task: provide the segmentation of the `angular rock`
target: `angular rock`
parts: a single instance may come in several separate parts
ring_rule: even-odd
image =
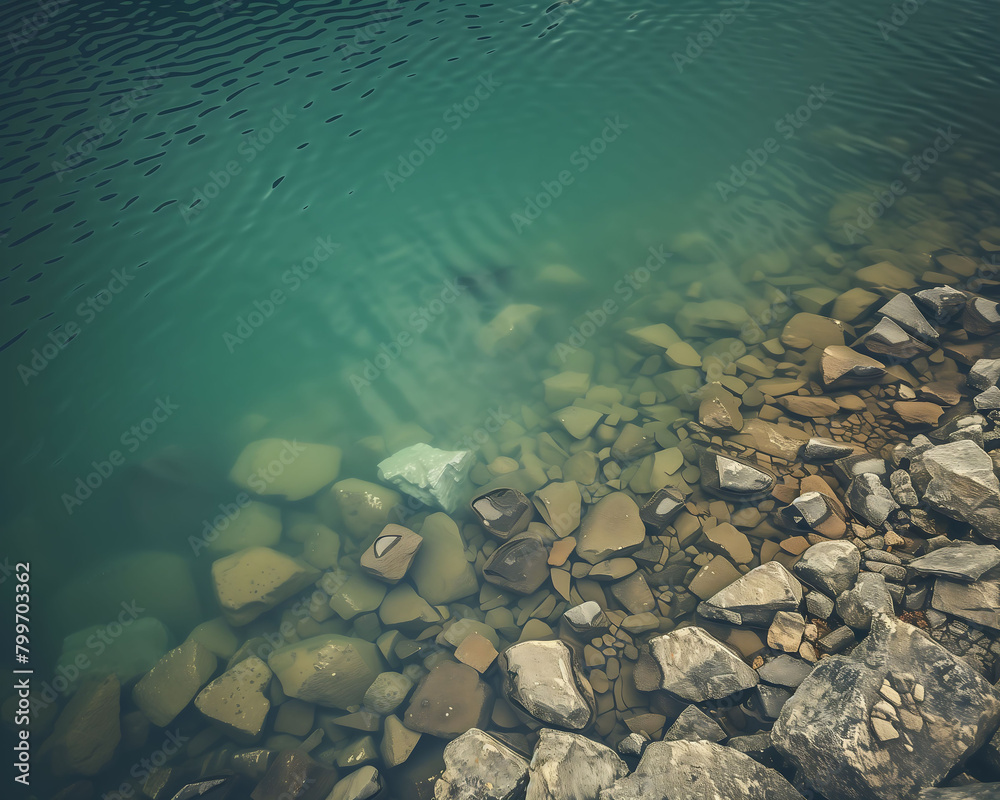
[[[341,463],[341,449],[332,446],[271,438],[252,442],[244,448],[230,472],[230,479],[239,486],[262,496],[278,496],[290,501],[297,501],[313,495],[336,480]]]
[[[419,531],[424,541],[410,570],[410,575],[421,597],[432,605],[442,605],[453,602],[478,592],[479,586],[474,569],[465,556],[465,545],[458,527],[452,519],[443,513],[438,512],[427,517]]]
[[[340,781],[335,785],[327,800],[368,800],[379,794],[383,788],[383,782],[378,770],[371,766],[362,766]]]
[[[414,685],[410,678],[400,673],[394,672],[384,672],[379,674],[366,691],[363,699],[364,707],[380,715],[385,716],[393,713],[406,699]]]
[[[396,584],[405,576],[423,542],[423,538],[405,526],[390,524],[384,528],[379,536],[363,554],[360,560],[360,567],[368,575],[390,584]]]
[[[188,705],[216,669],[217,657],[203,645],[190,639],[163,656],[157,663],[133,688],[132,696],[137,706],[154,725],[165,727]]]
[[[823,383],[828,387],[871,383],[882,377],[886,371],[884,365],[875,359],[857,352],[846,346],[832,345],[825,348],[822,354],[820,365]]]
[[[205,687],[195,698],[195,705],[201,713],[237,741],[251,741],[261,734],[271,703],[264,694],[272,676],[271,670],[258,656],[250,656],[232,667]]]
[[[936,341],[938,337],[937,331],[930,324],[917,307],[913,300],[907,294],[899,293],[878,310],[879,315],[889,318],[901,328],[917,338],[927,341]]]
[[[984,391],[997,386],[1000,381],[1000,359],[978,359],[971,367],[966,379],[968,384],[974,388]]]
[[[802,800],[802,796],[777,772],[734,749],[706,741],[675,741],[671,742],[653,742],[645,750],[636,770],[629,776],[618,780],[613,787],[600,793],[599,800],[742,800]]]
[[[402,496],[391,488],[353,478],[339,481],[317,498],[317,512],[326,524],[340,531],[343,524],[353,537],[367,547],[389,522],[391,513],[402,504]]]
[[[445,771],[435,785],[434,800],[518,800],[527,785],[529,762],[498,740],[479,729],[473,728],[451,741],[444,749]]]
[[[600,499],[587,513],[581,525],[578,537],[577,554],[591,564],[596,564],[614,555],[625,555],[638,549],[645,539],[645,530],[638,507],[632,498],[623,492],[613,492]]]
[[[812,671],[812,665],[798,658],[783,654],[767,662],[758,669],[758,675],[760,680],[772,685],[793,688],[797,688]]]
[[[663,741],[673,741],[682,740],[718,742],[726,738],[726,734],[720,726],[710,717],[694,705],[688,705],[663,736]]]
[[[628,767],[610,748],[579,735],[558,730],[542,729],[529,768],[529,780],[525,800],[582,800],[586,798],[596,798],[600,792],[613,786],[616,780],[628,775]]]
[[[580,524],[582,500],[579,485],[574,481],[555,481],[543,487],[534,493],[533,502],[546,524],[554,530],[559,537],[569,536]]]
[[[38,755],[55,776],[96,775],[112,761],[121,738],[120,714],[120,684],[116,675],[112,674],[100,680],[85,681],[66,705],[56,720],[52,734],[42,745]]]
[[[378,464],[379,480],[395,485],[404,493],[431,507],[438,507],[451,514],[467,501],[470,490],[469,473],[475,461],[475,454],[470,450],[454,451],[445,451],[423,443],[417,443],[395,453]]]
[[[383,662],[378,649],[374,644],[357,638],[329,634],[317,636],[279,648],[268,656],[268,665],[278,679],[285,694],[318,705],[343,709],[363,703],[365,693],[384,668]]]
[[[502,541],[522,532],[528,527],[534,512],[533,504],[521,491],[509,488],[498,488],[478,496],[471,501],[472,510],[485,530]]]
[[[569,624],[576,632],[587,635],[592,635],[607,630],[610,622],[599,604],[594,601],[588,601],[571,608],[564,612],[563,616]]]
[[[893,602],[886,585],[885,577],[881,574],[873,572],[863,572],[858,577],[854,587],[840,594],[836,599],[836,611],[843,621],[852,628],[865,631],[870,627],[873,615],[877,613],[893,614]]]
[[[933,508],[948,516],[970,524],[977,532],[990,539],[1000,539],[1000,483],[993,471],[992,458],[971,440],[960,440],[927,449],[916,458],[911,466],[911,476],[918,492],[922,492],[924,501]]]
[[[685,497],[680,491],[672,487],[665,487],[657,490],[643,506],[640,510],[640,517],[643,522],[658,530],[662,530],[673,521],[684,507]]]
[[[748,462],[732,457],[706,451],[701,456],[700,463],[702,488],[709,493],[728,500],[748,502],[761,499],[767,496],[775,484],[775,477],[768,472]]]
[[[792,568],[793,573],[802,580],[830,597],[835,598],[852,587],[860,571],[861,553],[854,543],[842,541],[819,542],[806,550],[802,557]]]
[[[1000,631],[1000,578],[982,579],[970,584],[939,578],[934,583],[931,607],[936,610],[959,618],[975,624],[985,626]]]
[[[320,575],[319,570],[302,561],[266,547],[252,547],[219,559],[212,563],[211,571],[216,594],[226,620],[233,626],[245,625],[315,581]]]
[[[756,685],[758,681],[757,673],[747,665],[732,651],[701,628],[692,626],[673,631],[650,640],[650,652],[661,671],[661,687],[675,695],[690,702],[699,702],[724,698]]]
[[[1000,564],[1000,549],[992,545],[979,545],[969,542],[958,542],[948,546],[939,548],[910,562],[909,567],[918,573],[924,575],[937,575],[962,581],[971,582],[979,580],[984,574]]]
[[[954,316],[964,310],[967,299],[966,295],[959,290],[946,286],[939,286],[917,292],[913,295],[928,312],[932,320],[938,324],[944,324],[951,320]]]
[[[780,562],[772,561],[755,568],[699,605],[699,613],[709,617],[716,610],[738,615],[741,624],[769,627],[777,611],[797,611],[803,597],[801,585]]]
[[[877,323],[865,336],[855,343],[872,355],[894,362],[905,362],[921,356],[927,355],[934,349],[908,333],[891,319],[885,318]]]
[[[832,498],[820,491],[811,491],[797,497],[789,505],[781,510],[781,518],[788,526],[800,531],[810,531],[818,533],[829,538],[841,538],[846,531],[846,524],[841,515],[841,510]]]
[[[404,718],[406,728],[446,739],[454,739],[472,728],[483,728],[489,720],[494,701],[493,692],[489,685],[483,682],[475,669],[455,662],[441,661],[420,682],[411,699]]]
[[[263,777],[250,795],[251,800],[326,800],[338,779],[337,770],[318,762],[303,751],[290,749],[279,753]]]
[[[1000,332],[1000,304],[980,297],[969,298],[961,317],[962,327],[970,334],[976,336],[986,336]]]
[[[901,800],[914,797],[921,789],[933,786],[985,742],[1000,721],[1000,694],[968,665],[936,643],[918,629],[881,612],[873,618],[871,634],[848,656],[832,656],[821,661],[784,707],[771,735],[776,748],[799,767],[805,779],[825,796],[855,800]],[[922,720],[922,725],[908,728],[896,739],[880,741],[871,728],[871,713],[886,683],[904,700],[899,709]]]
[[[378,609],[387,592],[386,584],[361,573],[347,575],[343,572],[328,573],[326,585],[330,593],[329,607],[342,619],[349,621],[361,614],[369,613]]]
[[[871,473],[862,473],[852,479],[846,494],[847,503],[852,510],[870,524],[877,527],[884,525],[890,514],[900,507],[891,493],[882,483],[878,475]]]
[[[521,594],[530,594],[538,590],[549,577],[548,556],[548,548],[540,536],[530,533],[524,533],[500,545],[489,557],[483,565],[483,576],[485,580],[505,590]]]
[[[384,732],[380,748],[380,754],[387,767],[392,768],[404,763],[419,742],[421,736],[419,732],[408,730],[396,716],[391,715],[385,718]]]
[[[273,546],[279,542],[282,528],[280,511],[277,507],[256,501],[251,501],[230,516],[220,516],[218,525],[204,535],[208,552],[221,554],[230,553],[249,547],[258,546]]]
[[[594,714],[594,702],[593,691],[589,683],[575,667],[573,655],[565,643],[555,640],[551,641],[525,641],[511,646],[500,655],[499,665],[504,681],[504,690],[509,700],[540,721],[574,730],[583,730],[591,721]]]

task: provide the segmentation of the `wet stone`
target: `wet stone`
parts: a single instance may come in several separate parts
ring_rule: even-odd
[[[885,374],[885,367],[880,361],[843,346],[832,345],[824,349],[820,363],[823,382],[828,387],[871,383],[877,380]]]
[[[831,461],[851,455],[854,451],[854,446],[830,439],[811,437],[803,448],[803,458],[808,461],[816,463]]]
[[[980,394],[976,395],[973,399],[975,407],[978,411],[991,411],[1000,409],[1000,387],[992,386]]]
[[[406,727],[416,731],[451,740],[472,728],[482,728],[488,723],[493,706],[493,690],[481,678],[476,670],[463,664],[442,660],[421,681],[412,697],[404,719]]]
[[[384,667],[377,646],[364,640],[331,634],[309,638],[277,649],[268,658],[268,665],[278,679],[284,694],[318,705],[345,709],[363,702],[365,693]]]
[[[364,707],[378,714],[383,716],[393,713],[406,699],[413,687],[413,681],[405,675],[395,672],[384,672],[379,674],[365,692],[363,699]]]
[[[637,571],[623,580],[615,582],[611,587],[611,593],[630,614],[639,614],[653,611],[656,607],[655,599],[642,573]]]
[[[712,495],[738,502],[763,499],[769,494],[775,483],[775,479],[773,475],[745,461],[715,453],[707,452],[702,454],[700,465],[702,488]]]
[[[588,601],[571,608],[564,612],[563,616],[572,628],[580,634],[602,633],[609,627],[610,622],[598,603],[594,601]]]
[[[1000,307],[998,303],[981,298],[969,298],[961,317],[961,325],[970,335],[979,336],[986,336],[1000,332]]]
[[[721,618],[725,622],[728,615],[736,615],[741,624],[769,627],[777,611],[797,611],[802,599],[801,585],[781,563],[772,561],[755,568],[699,605],[699,613],[710,618]]]
[[[720,699],[756,685],[758,675],[732,651],[701,628],[692,626],[653,638],[650,642],[650,652],[661,671],[661,688],[689,702],[701,702],[712,699]]]
[[[43,744],[38,756],[53,774],[60,777],[77,775],[92,776],[104,769],[113,759],[121,738],[120,714],[120,682],[112,673],[101,680],[84,681],[56,719],[52,734]]]
[[[272,677],[271,671],[261,659],[255,656],[250,656],[229,669],[206,686],[195,698],[195,705],[201,713],[237,741],[252,741],[262,733],[270,704],[264,693]]]
[[[900,292],[878,310],[878,314],[892,320],[900,327],[914,336],[927,341],[935,341],[938,337],[937,332],[926,319],[909,295]]]
[[[315,581],[321,573],[312,566],[266,547],[252,547],[219,559],[212,564],[211,571],[217,598],[228,623],[237,626],[245,625]]]
[[[274,761],[262,779],[250,795],[251,800],[325,800],[338,780],[338,773],[336,769],[320,763],[305,753],[297,750],[288,750],[278,754]]]
[[[835,598],[853,586],[860,569],[861,553],[853,543],[841,541],[819,542],[809,548],[793,567],[793,573],[805,582],[815,587],[830,597]]]
[[[992,545],[979,545],[967,542],[959,542],[950,546],[939,548],[910,562],[909,567],[921,575],[937,575],[962,581],[976,581],[1000,563],[1000,549]]]
[[[856,476],[851,482],[846,493],[847,503],[854,512],[867,522],[877,527],[885,524],[890,514],[900,507],[888,489],[883,485],[878,475],[871,473],[864,473]]]
[[[994,473],[992,458],[971,440],[960,440],[927,449],[914,460],[911,471],[913,482],[927,504],[945,515],[968,523],[979,533],[988,538],[1000,540],[1000,483]]]
[[[445,747],[444,756],[445,770],[433,789],[435,800],[516,800],[523,792],[527,783],[529,762],[497,739],[474,727],[453,740]]]
[[[591,564],[596,564],[614,555],[625,555],[638,549],[645,540],[645,528],[641,519],[638,506],[626,493],[615,492],[604,497],[588,511],[580,527],[576,552],[583,559]]]
[[[483,566],[483,578],[504,590],[526,595],[537,591],[549,577],[548,558],[548,548],[539,536],[525,532],[502,544],[492,553]]]
[[[531,760],[529,770],[529,779],[525,800],[578,800],[594,798],[613,785],[616,780],[628,775],[628,766],[609,748],[580,735],[551,729],[543,729]]]
[[[408,729],[395,715],[390,715],[385,719],[384,730],[380,748],[381,757],[387,767],[392,768],[404,763],[418,743],[421,737],[421,733]]]
[[[509,700],[540,721],[574,730],[581,730],[589,724],[594,714],[592,689],[587,681],[575,669],[571,652],[564,642],[556,641],[526,641],[513,645],[500,655],[499,665],[504,681],[504,690]]]
[[[424,542],[410,570],[410,576],[415,584],[419,595],[431,605],[445,605],[478,592],[479,583],[472,565],[466,559],[464,542],[457,525],[451,518],[442,513],[434,513],[426,518],[419,532]]]
[[[423,541],[422,537],[404,526],[393,524],[389,524],[362,555],[360,561],[360,567],[367,575],[390,584],[398,583],[407,573]]]
[[[327,800],[368,800],[379,794],[383,788],[383,781],[377,769],[372,766],[362,766],[340,781],[335,785]]]
[[[164,655],[157,663],[135,686],[132,693],[133,699],[139,708],[154,725],[165,727],[187,706],[215,671],[217,664],[217,657],[204,646],[192,640],[187,640],[183,644]]]
[[[424,443],[418,443],[397,452],[378,464],[379,479],[394,485],[404,492],[427,506],[441,508],[447,513],[454,513],[467,501],[470,488],[469,473],[475,461],[475,454],[471,451],[446,451],[434,448]]]
[[[474,498],[470,506],[483,528],[498,539],[505,540],[525,530],[530,522],[535,511],[530,500],[519,490],[508,488],[498,488]]]
[[[663,741],[672,741],[681,740],[718,742],[726,738],[726,734],[720,726],[710,717],[694,705],[688,705],[663,736]]]
[[[640,517],[643,522],[660,531],[671,523],[684,507],[685,497],[679,490],[671,487],[666,487],[657,490],[643,506],[640,511]]]
[[[322,444],[302,443],[278,439],[264,439],[249,443],[241,453],[230,472],[230,478],[236,485],[260,495],[281,497],[294,502],[316,494],[319,490],[335,481],[340,468],[341,452],[339,448]],[[282,468],[276,475],[271,466],[275,463],[280,463]]]
[[[905,331],[891,319],[882,319],[856,344],[874,356],[891,361],[904,362],[930,353],[933,348],[925,344]]]
[[[914,298],[926,309],[932,321],[938,324],[944,324],[957,314],[961,313],[965,308],[967,297],[962,291],[946,286],[940,286],[915,292]]]
[[[486,637],[474,632],[463,639],[456,649],[455,654],[456,659],[462,663],[472,667],[482,674],[486,672],[498,656],[497,648]]]
[[[996,386],[1000,380],[1000,359],[979,359],[972,366],[966,378],[968,384],[974,388],[984,391]]]

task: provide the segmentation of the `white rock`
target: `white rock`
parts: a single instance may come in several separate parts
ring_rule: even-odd
[[[429,506],[437,506],[449,513],[453,513],[464,504],[471,489],[468,476],[476,458],[472,451],[444,451],[419,442],[398,452],[378,464],[379,479],[393,484],[409,495]]]

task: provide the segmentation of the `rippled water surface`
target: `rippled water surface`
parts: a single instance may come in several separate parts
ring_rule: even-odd
[[[124,551],[168,550],[190,558],[187,537],[233,491],[224,478],[243,444],[266,435],[334,443],[347,451],[341,476],[374,479],[373,462],[355,443],[371,435],[409,444],[418,425],[441,447],[465,447],[494,415],[515,415],[541,397],[540,381],[560,362],[553,348],[580,335],[596,348],[618,321],[580,328],[610,298],[623,310],[633,301],[701,280],[703,296],[741,300],[758,254],[784,250],[795,272],[816,245],[847,245],[829,213],[838,202],[860,211],[896,180],[912,196],[932,181],[959,200],[973,183],[996,185],[999,62],[995,54],[996,6],[987,0],[896,5],[885,2],[579,0],[565,4],[425,2],[55,2],[7,4],[2,13],[0,160],[0,393],[7,414],[1,489],[5,556],[33,562],[41,630],[35,647],[51,656],[64,634],[87,622],[86,598],[52,601],[65,582]],[[535,336],[519,347],[495,353],[481,344],[482,328],[505,306],[524,303],[542,307]],[[951,218],[943,201],[922,222]],[[564,265],[576,273],[569,282],[552,265]]]

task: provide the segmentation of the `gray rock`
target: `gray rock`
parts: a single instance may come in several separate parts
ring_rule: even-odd
[[[641,734],[633,732],[621,740],[618,745],[619,754],[640,757],[649,740]]]
[[[340,781],[335,785],[327,800],[368,800],[379,794],[383,788],[383,781],[377,769],[371,766],[362,766]]]
[[[850,509],[876,528],[883,525],[891,512],[900,507],[889,491],[882,483],[878,475],[871,473],[863,473],[854,477],[851,481],[847,491],[846,499]]]
[[[808,614],[812,617],[827,620],[833,612],[835,607],[834,600],[818,591],[811,591],[806,594],[805,599],[806,607]]]
[[[894,498],[899,505],[906,508],[911,508],[917,506],[919,502],[919,498],[914,489],[908,472],[904,470],[895,470],[890,475],[890,489]]]
[[[701,468],[702,486],[708,492],[727,499],[749,501],[766,497],[775,485],[775,476],[746,461],[715,453],[705,452],[700,461]]]
[[[434,800],[514,800],[521,797],[527,783],[529,762],[501,742],[479,729],[473,728],[452,741],[444,749],[445,771],[435,785]]]
[[[835,598],[852,587],[860,571],[861,554],[856,545],[847,541],[818,542],[806,550],[799,561],[793,565],[792,570],[797,577],[829,596]]]
[[[802,796],[776,771],[762,765],[737,750],[709,742],[676,741],[672,742],[653,742],[646,749],[634,773],[617,781],[612,788],[601,792],[599,800],[736,800],[802,800]]]
[[[831,461],[849,456],[855,451],[852,445],[830,439],[813,437],[808,440],[803,449],[803,458],[807,461],[818,463]]]
[[[589,724],[595,711],[593,691],[589,683],[575,667],[572,653],[566,644],[559,640],[549,641],[525,641],[511,646],[501,654],[499,661],[506,695],[516,706],[522,708],[531,716],[543,722],[574,730],[581,730]]]
[[[887,474],[886,464],[885,460],[867,453],[862,453],[839,459],[833,463],[832,469],[840,482],[844,487],[848,486],[855,477],[864,474],[874,474],[880,476]]]
[[[985,391],[975,396],[973,400],[976,409],[982,411],[990,411],[1000,409],[1000,387],[992,386]]]
[[[529,778],[525,800],[583,800],[587,798],[596,798],[601,791],[614,785],[616,780],[628,775],[628,767],[610,748],[579,735],[550,729],[542,729],[539,735],[539,740],[530,763]]]
[[[990,783],[986,784],[976,784],[946,788],[934,788],[922,790],[917,800],[998,800],[1000,796],[1000,783]]]
[[[964,310],[967,298],[965,294],[959,290],[945,286],[939,286],[917,292],[914,296],[918,302],[928,310],[932,319],[939,324],[945,323],[955,315]]]
[[[917,307],[913,300],[907,294],[899,293],[879,309],[877,313],[890,319],[907,332],[921,339],[929,341],[935,341],[939,338],[937,333]]]
[[[832,631],[820,640],[820,645],[824,651],[830,654],[835,654],[841,652],[856,643],[856,637],[853,630],[849,626],[845,625]]]
[[[688,705],[663,736],[663,741],[672,741],[681,740],[718,742],[726,738],[726,734],[720,726],[710,717],[694,705]]]
[[[802,587],[793,575],[779,562],[772,561],[755,568],[718,592],[699,606],[699,612],[708,617],[715,608],[729,615],[738,614],[742,624],[769,627],[776,611],[797,611],[802,599]]]
[[[798,687],[812,671],[813,666],[799,658],[783,654],[761,665],[757,672],[760,680],[772,685],[793,688]]]
[[[772,720],[777,719],[783,706],[792,696],[792,692],[785,688],[772,686],[767,684],[759,684],[753,691],[753,705],[763,717]]]
[[[968,384],[972,387],[981,391],[985,391],[992,387],[996,386],[1000,380],[1000,359],[979,359],[972,366],[966,378]]]
[[[606,630],[610,625],[610,621],[596,601],[588,601],[571,608],[564,612],[563,616],[572,628],[579,633],[591,633]]]
[[[661,688],[690,702],[701,702],[712,699],[720,699],[756,685],[758,681],[757,673],[742,661],[739,656],[700,627],[691,626],[679,629],[650,640],[650,653],[659,666],[662,678]]]
[[[363,703],[366,708],[380,715],[387,715],[393,713],[407,698],[414,685],[413,681],[409,677],[397,672],[382,672],[375,679],[364,694]]]
[[[1000,579],[983,580],[973,583],[962,583],[939,577],[934,584],[931,606],[937,611],[952,615],[976,624],[1000,630]]]
[[[378,464],[379,479],[395,485],[403,492],[432,507],[439,507],[449,514],[455,512],[466,500],[471,487],[469,473],[475,461],[475,454],[471,451],[446,451],[434,448],[424,443],[418,443],[397,452]]]
[[[878,573],[865,572],[859,575],[854,587],[838,596],[836,602],[837,613],[846,624],[855,629],[866,630],[870,627],[873,614],[879,612],[893,613],[893,602],[886,585],[884,576]]]
[[[489,557],[483,566],[483,576],[485,580],[507,591],[512,591],[519,594],[530,594],[538,590],[549,577],[548,548],[540,536],[532,533],[523,533],[499,546]]]
[[[907,361],[930,353],[932,348],[909,334],[904,329],[891,319],[883,318],[864,336],[854,344],[859,345],[872,355],[881,357],[885,356],[897,361]]]
[[[992,545],[979,545],[968,542],[958,542],[951,546],[940,548],[913,560],[909,566],[918,573],[926,575],[937,575],[969,582],[978,580],[982,575],[1000,564],[1000,549]]]
[[[447,739],[453,739],[470,729],[484,726],[489,719],[493,706],[493,689],[481,680],[478,672],[467,665],[449,661],[441,661],[421,680],[412,696],[404,718],[405,726],[411,730]]]
[[[986,538],[1000,539],[1000,483],[993,471],[992,458],[972,441],[960,440],[928,449],[915,460],[911,467],[911,475],[918,491],[922,492],[924,501],[933,508],[950,517],[967,523]]]
[[[873,621],[871,634],[848,656],[833,656],[822,660],[785,705],[771,735],[776,748],[801,769],[804,778],[824,796],[846,800],[904,800],[941,781],[949,771],[982,745],[1000,722],[1000,697],[996,689],[959,658],[943,648],[918,629],[879,612]],[[885,697],[902,698],[895,710],[899,718],[897,738],[881,739],[873,733],[871,712]]]

